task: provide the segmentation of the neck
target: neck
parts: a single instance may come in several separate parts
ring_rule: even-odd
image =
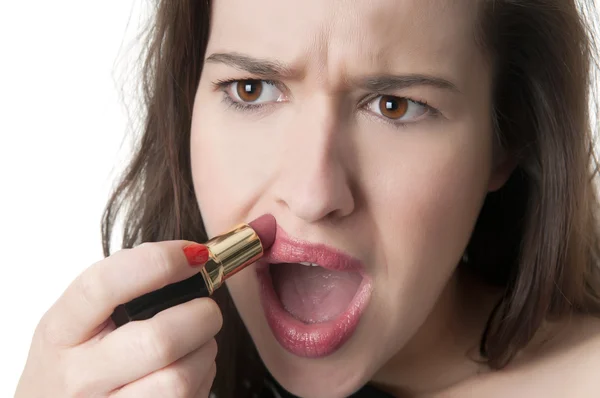
[[[409,343],[376,374],[372,383],[398,397],[426,397],[450,387],[477,374],[489,371],[479,354],[479,345],[485,325],[491,312],[501,293],[499,290],[481,286],[479,282],[465,273],[457,270],[440,296],[433,311]]]

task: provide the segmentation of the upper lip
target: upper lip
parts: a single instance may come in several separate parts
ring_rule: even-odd
[[[280,263],[293,263],[308,262],[316,264],[327,269],[339,271],[352,271],[364,274],[364,266],[362,262],[356,258],[339,250],[320,243],[312,243],[294,238],[288,235],[282,228],[278,226],[274,243],[271,247],[265,254],[263,261],[273,264]]]

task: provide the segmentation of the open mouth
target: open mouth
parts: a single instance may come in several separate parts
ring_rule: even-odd
[[[329,355],[339,349],[353,334],[371,295],[371,279],[364,271],[364,266],[360,261],[346,254],[323,245],[300,242],[291,238],[283,231],[278,229],[275,241],[269,252],[257,265],[256,270],[261,287],[261,300],[267,321],[277,341],[287,351],[298,356],[315,358]]]
[[[324,268],[315,263],[303,262],[301,263],[288,263],[270,264],[269,269],[274,289],[284,309],[293,317],[306,324],[323,323],[337,318],[348,309],[363,279],[359,272],[349,271],[337,271]]]

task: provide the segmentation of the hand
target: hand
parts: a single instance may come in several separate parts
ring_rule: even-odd
[[[124,249],[93,265],[77,277],[57,301],[42,318],[34,334],[27,362],[16,391],[15,398],[60,397],[161,398],[176,397],[207,398],[216,372],[215,360],[217,349],[214,337],[222,325],[222,315],[216,303],[210,298],[196,299],[167,309],[147,320],[130,322],[116,329],[109,317],[116,306],[169,284],[189,278],[198,272],[199,268],[190,266],[183,249],[192,242],[177,241],[146,243],[132,249]]]

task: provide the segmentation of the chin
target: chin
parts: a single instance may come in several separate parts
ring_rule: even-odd
[[[338,398],[347,397],[359,389],[371,379],[373,375],[367,369],[375,366],[367,366],[367,358],[362,355],[352,355],[349,351],[345,354],[339,353],[330,357],[315,359],[301,358],[283,350],[275,340],[257,342],[257,347],[260,355],[268,370],[283,388],[294,395],[305,398]]]
[[[309,355],[299,355],[287,346],[280,343],[269,323],[262,307],[259,291],[260,283],[247,270],[246,277],[242,275],[235,280],[227,281],[232,298],[266,368],[282,387],[290,393],[303,398],[326,398],[347,397],[367,383],[385,358],[376,358],[376,350],[366,350],[365,347],[373,347],[374,342],[369,340],[367,327],[369,319],[364,319],[364,323],[358,325],[352,336],[339,345],[332,351],[324,355],[313,356]],[[366,313],[364,318],[371,318],[370,314]]]
[[[230,291],[239,313],[249,333],[266,368],[282,387],[290,393],[303,398],[326,398],[347,397],[369,382],[378,368],[385,362],[385,350],[381,346],[375,347],[367,327],[372,319],[373,314],[365,313],[363,321],[356,327],[351,336],[328,352],[312,356],[313,351],[309,350],[303,353],[286,344],[282,344],[267,319],[260,297],[260,281],[248,274],[248,278],[242,276],[235,281],[229,281]],[[373,348],[368,350],[364,347]]]

